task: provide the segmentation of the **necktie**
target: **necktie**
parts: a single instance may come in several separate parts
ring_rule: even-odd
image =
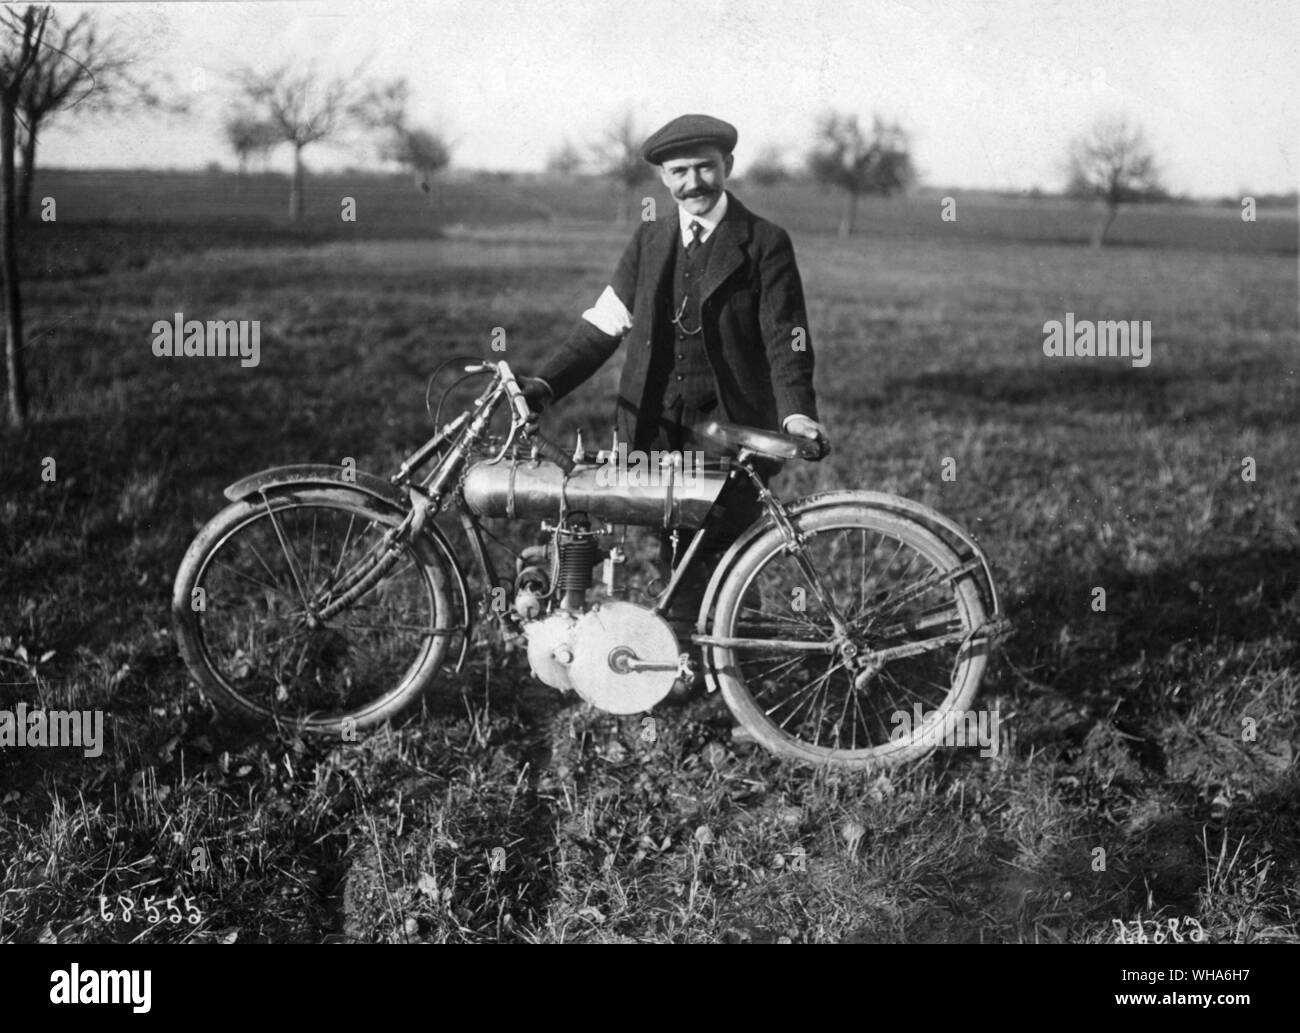
[[[700,245],[704,226],[697,220],[692,220],[688,227],[692,235],[692,239],[686,246],[686,251],[688,255],[693,255]]]

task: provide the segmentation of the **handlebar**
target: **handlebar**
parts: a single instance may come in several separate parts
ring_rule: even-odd
[[[556,464],[567,474],[572,472],[576,465],[571,456],[564,448],[543,436],[537,428],[534,415],[515,376],[508,363],[503,360],[499,362],[487,362],[466,366],[466,373],[494,372],[499,379],[513,408],[518,423],[522,425],[524,436],[536,449],[538,454]]]
[[[516,415],[525,423],[531,419],[532,413],[523,392],[507,362],[503,360],[499,362],[487,362],[470,364],[465,367],[465,373],[470,374],[493,372],[503,385]]]
[[[504,360],[495,364],[497,373],[506,390],[511,404],[519,418],[526,423],[532,419],[532,411],[508,363]]]

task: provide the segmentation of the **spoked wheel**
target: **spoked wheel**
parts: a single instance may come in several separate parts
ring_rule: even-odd
[[[764,533],[737,559],[718,596],[711,634],[730,643],[712,648],[711,659],[722,693],[735,716],[759,742],[777,754],[807,762],[854,768],[893,765],[925,755],[941,741],[973,700],[986,664],[987,647],[985,611],[972,571],[941,538],[917,522],[864,504],[848,503],[802,513],[791,520],[803,540],[802,550],[789,550],[779,528]]]
[[[173,613],[180,649],[192,675],[222,708],[247,717],[288,724],[306,732],[344,732],[383,721],[413,701],[435,676],[455,633],[446,568],[437,553],[408,543],[393,549],[384,536],[403,516],[379,505],[366,493],[344,488],[306,488],[245,500],[226,507],[199,533],[183,560],[174,588]]]

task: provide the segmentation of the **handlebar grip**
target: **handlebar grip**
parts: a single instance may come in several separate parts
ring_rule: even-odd
[[[566,475],[572,472],[576,465],[571,455],[560,446],[546,438],[539,433],[534,433],[530,439],[540,455],[557,464]]]

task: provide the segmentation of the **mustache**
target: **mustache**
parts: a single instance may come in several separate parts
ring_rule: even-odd
[[[694,190],[678,195],[683,199],[706,198],[714,196],[718,191],[704,190]]]

